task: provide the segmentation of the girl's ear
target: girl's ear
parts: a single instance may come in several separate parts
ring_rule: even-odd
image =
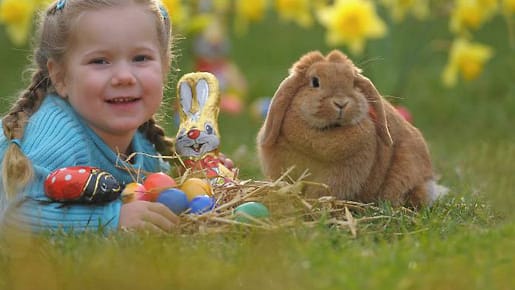
[[[56,91],[62,98],[66,98],[67,94],[66,85],[65,86],[64,75],[64,69],[61,64],[50,58],[47,62],[47,67],[52,84],[54,87]]]

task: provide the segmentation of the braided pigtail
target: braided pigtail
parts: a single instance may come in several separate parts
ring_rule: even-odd
[[[4,190],[7,198],[13,197],[33,178],[33,170],[30,160],[25,156],[20,147],[20,140],[23,138],[25,127],[30,117],[39,107],[45,95],[50,82],[47,72],[40,70],[33,73],[31,85],[21,93],[18,99],[13,105],[6,115],[2,120],[2,125],[5,137],[10,142],[4,156],[2,164],[2,177]]]
[[[171,156],[173,153],[173,149],[174,143],[172,138],[165,136],[165,132],[163,128],[157,124],[154,118],[152,118],[140,127],[140,131],[144,133],[147,138],[155,145],[157,151],[164,156]]]

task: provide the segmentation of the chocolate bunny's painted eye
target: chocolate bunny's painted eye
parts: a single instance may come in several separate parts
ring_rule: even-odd
[[[210,135],[213,134],[213,127],[211,125],[207,124],[206,123],[205,128],[206,132]]]
[[[319,78],[317,77],[312,77],[311,82],[311,86],[315,88],[319,88],[320,86]]]

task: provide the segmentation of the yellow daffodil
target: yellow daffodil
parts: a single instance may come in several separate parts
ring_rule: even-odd
[[[181,0],[161,0],[166,9],[170,17],[173,27],[182,30],[189,22],[190,17],[188,15],[188,10],[186,6],[182,4]]]
[[[33,0],[39,7],[43,7],[43,8],[48,6],[49,5],[56,0]]]
[[[510,14],[515,13],[515,0],[503,0],[503,12],[506,14]]]
[[[31,28],[32,21],[37,2],[29,0],[3,0],[0,4],[0,23],[2,23],[6,26],[7,34],[13,43],[18,46],[24,45],[27,41]]]
[[[231,5],[230,0],[211,0],[212,2],[213,8],[213,12],[217,14],[226,14],[230,9]]]
[[[235,2],[235,10],[236,16],[235,20],[236,30],[239,33],[244,33],[247,29],[249,23],[253,22],[257,22],[261,21],[264,17],[266,10],[268,6],[268,0],[239,0]]]
[[[334,46],[342,44],[349,46],[351,52],[357,54],[362,52],[367,38],[377,38],[386,35],[386,26],[376,13],[373,2],[364,0],[336,0],[334,5],[321,8],[318,12],[318,17],[320,21],[327,29],[327,43]]]
[[[484,64],[492,57],[493,53],[492,49],[488,46],[481,44],[469,42],[469,41],[463,38],[458,38],[453,43],[449,55],[449,60],[442,74],[444,84],[448,86],[454,86],[457,82],[458,73],[467,81],[473,80],[479,76],[483,69]]]
[[[429,0],[382,0],[382,3],[389,9],[393,19],[397,22],[404,20],[407,14],[413,14],[417,19],[421,20],[426,19],[429,14]]]
[[[298,24],[303,27],[310,27],[313,23],[313,19],[311,13],[311,0],[275,0],[275,6],[278,14],[281,19],[288,21],[292,21]]]
[[[451,14],[450,27],[451,31],[455,33],[463,33],[473,29],[478,29],[482,24],[493,16],[497,10],[497,0],[456,0]]]

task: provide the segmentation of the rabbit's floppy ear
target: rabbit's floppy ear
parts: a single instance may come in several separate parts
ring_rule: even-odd
[[[261,146],[271,146],[275,144],[279,135],[285,113],[291,102],[299,87],[295,75],[291,75],[283,80],[272,98],[266,118],[264,122],[261,139]]]
[[[355,86],[359,88],[365,96],[370,104],[374,110],[376,115],[376,126],[378,133],[385,144],[389,146],[393,145],[393,141],[388,128],[387,120],[382,98],[378,91],[369,79],[358,73],[354,81]]]
[[[324,60],[323,55],[318,51],[312,51],[304,55],[294,64],[290,70],[290,75],[282,81],[274,95],[270,104],[267,116],[262,129],[261,142],[261,146],[271,146],[275,144],[279,135],[282,124],[286,111],[297,92],[304,83],[302,79],[308,69],[313,63]]]

